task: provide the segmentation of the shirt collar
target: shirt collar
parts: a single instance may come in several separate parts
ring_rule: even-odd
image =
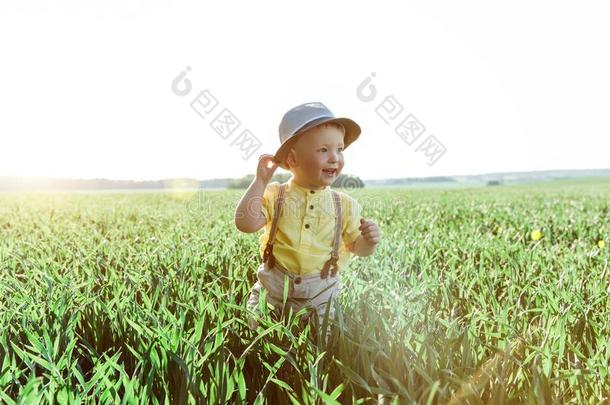
[[[318,195],[320,195],[327,192],[330,188],[329,186],[325,186],[323,189],[319,190],[311,189],[304,187],[300,185],[295,182],[294,177],[291,177],[289,181],[289,189],[292,190],[296,190],[299,194],[304,195],[309,195],[313,196],[317,194]]]

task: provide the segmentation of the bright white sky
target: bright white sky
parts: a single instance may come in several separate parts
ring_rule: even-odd
[[[349,116],[362,126],[362,137],[345,151],[345,172],[366,179],[552,169],[610,168],[610,54],[608,50],[610,7],[602,2],[454,2],[367,3],[318,1],[294,2],[231,1],[223,2],[174,2],[154,0],[74,1],[0,2],[0,176],[37,176],[130,179],[241,177],[256,170],[257,158],[260,153],[274,153],[279,145],[278,126],[282,115],[291,107],[308,101],[322,101],[338,116]],[[414,145],[408,145],[374,112],[377,105],[390,94],[405,107],[398,119],[413,113],[427,129]],[[220,101],[215,113],[228,107],[243,124],[225,141],[209,125],[213,117],[202,119],[189,104],[205,88]],[[447,149],[432,167],[416,145],[432,133]],[[247,127],[263,144],[248,160],[231,141]],[[171,91],[171,81],[189,65],[193,90],[189,96],[179,97]],[[377,98],[367,103],[356,97],[356,88],[373,71]]]

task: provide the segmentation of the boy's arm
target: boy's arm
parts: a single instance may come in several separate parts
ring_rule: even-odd
[[[262,212],[262,199],[267,183],[263,180],[257,177],[256,176],[241,199],[235,211],[235,225],[239,231],[247,233],[252,233],[261,229],[266,223],[266,219]]]
[[[356,241],[351,244],[347,246],[348,250],[357,256],[363,257],[371,255],[375,251],[376,243],[368,242],[361,234],[356,240]]]
[[[379,243],[381,234],[378,225],[373,221],[360,217],[359,220],[359,225],[356,229],[356,221],[352,222],[350,226],[354,232],[358,232],[359,234],[355,240],[351,244],[347,246],[347,249],[355,255],[363,257],[371,255],[374,251],[377,244]]]

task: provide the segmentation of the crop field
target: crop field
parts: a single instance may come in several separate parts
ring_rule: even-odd
[[[429,404],[486,403],[596,403],[610,401],[610,300],[608,259],[610,248],[610,179],[603,179],[446,190],[365,189],[344,190],[362,203],[365,217],[378,223],[383,237],[373,256],[352,259],[349,267],[341,270],[343,285],[338,314],[327,343],[310,324],[301,324],[299,314],[278,320],[266,313],[256,331],[248,328],[244,304],[260,263],[257,234],[238,233],[232,218],[242,191],[0,194],[0,403],[305,403],[422,403]]]

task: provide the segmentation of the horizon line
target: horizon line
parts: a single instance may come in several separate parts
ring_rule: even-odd
[[[170,177],[151,179],[137,179],[121,178],[99,177],[64,177],[27,175],[29,176],[12,175],[0,175],[0,179],[34,179],[57,180],[99,180],[120,181],[143,182],[151,182],[169,180],[176,180],[180,179],[187,180],[205,181],[231,179],[238,179],[255,174],[250,173],[239,177],[216,177],[203,179],[194,177]],[[369,181],[390,180],[406,178],[419,179],[427,178],[450,177],[459,177],[478,176],[519,173],[551,172],[562,171],[603,171],[607,170],[610,171],[610,167],[604,168],[570,169],[569,168],[553,169],[521,170],[513,171],[481,172],[469,174],[444,174],[425,176],[404,176],[400,177],[364,178],[354,175],[364,181]],[[285,174],[291,174],[290,172]]]

